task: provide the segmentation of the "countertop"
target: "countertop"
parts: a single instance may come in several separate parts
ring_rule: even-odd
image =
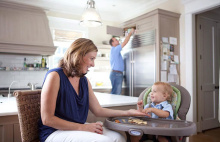
[[[104,93],[102,93],[94,92],[99,102],[102,107],[108,107],[121,106],[132,105],[136,105],[137,101],[138,101],[138,97],[134,97],[119,95],[115,95]],[[15,115],[19,114],[18,113],[17,111],[16,98],[14,97],[10,97],[9,99],[6,97],[0,97],[0,116]]]

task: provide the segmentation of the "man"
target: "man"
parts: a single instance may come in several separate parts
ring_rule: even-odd
[[[130,38],[134,31],[132,28],[130,32],[125,39],[122,44],[119,44],[119,42],[115,37],[111,38],[109,42],[112,47],[111,49],[110,56],[110,61],[111,69],[110,78],[112,86],[112,89],[111,94],[121,94],[122,86],[123,76],[124,66],[124,62],[121,53],[122,48],[127,44]]]

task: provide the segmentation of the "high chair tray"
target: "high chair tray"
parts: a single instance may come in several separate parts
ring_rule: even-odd
[[[143,134],[159,135],[170,136],[188,136],[192,135],[196,133],[196,124],[192,122],[188,121],[180,120],[173,120],[159,119],[143,117],[113,117],[109,118],[106,118],[104,125],[105,127],[113,130],[126,131],[130,133],[132,135],[140,136]]]

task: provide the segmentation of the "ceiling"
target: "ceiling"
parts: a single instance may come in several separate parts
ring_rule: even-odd
[[[95,1],[95,5],[100,14],[102,19],[108,21],[122,21],[127,20],[136,16],[138,16],[144,13],[145,13],[146,9],[150,8],[154,6],[162,3],[168,0],[93,0]],[[16,2],[44,8],[45,10],[49,10],[49,11],[66,13],[71,14],[75,16],[80,18],[83,12],[87,5],[87,0],[6,0],[9,1]]]

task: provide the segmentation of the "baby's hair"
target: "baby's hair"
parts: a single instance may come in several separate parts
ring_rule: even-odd
[[[172,93],[173,95],[173,90],[170,84],[163,82],[155,82],[154,85],[159,85],[163,86],[163,87],[165,91],[164,93],[167,95],[167,100],[171,101]]]

